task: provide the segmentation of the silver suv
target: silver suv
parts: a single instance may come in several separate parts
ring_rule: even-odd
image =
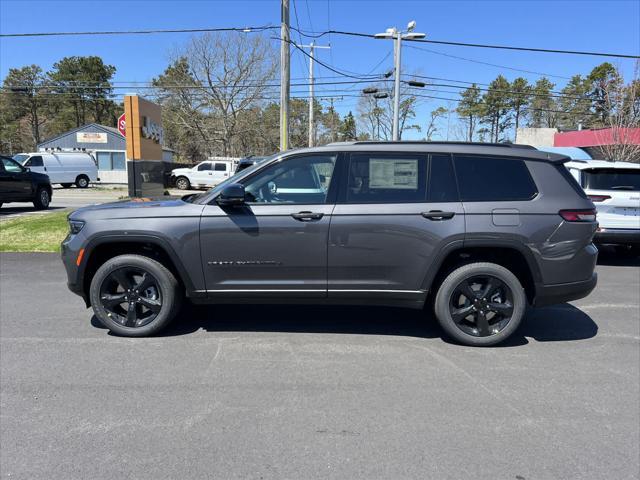
[[[517,329],[528,305],[539,306],[582,298],[595,288],[597,250],[591,242],[597,226],[594,206],[563,165],[569,158],[517,145],[417,142],[352,142],[281,153],[247,169],[209,191],[176,199],[126,201],[83,208],[69,215],[70,233],[61,246],[70,289],[80,295],[109,330],[125,336],[143,336],[157,333],[177,315],[183,295],[197,303],[310,303],[386,305],[425,309],[425,321],[431,308],[447,335],[466,345],[488,346],[503,341]]]

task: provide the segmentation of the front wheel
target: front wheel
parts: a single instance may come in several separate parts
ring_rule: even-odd
[[[46,209],[49,207],[51,197],[49,192],[45,187],[41,187],[36,191],[36,195],[33,201],[34,207],[39,210]]]
[[[176,187],[181,190],[189,190],[191,186],[190,182],[186,177],[182,176],[183,177],[179,177],[176,181]]]
[[[166,327],[179,311],[181,300],[181,293],[176,279],[172,273],[160,263],[148,257],[137,255],[121,255],[108,260],[98,270],[91,281],[90,292],[91,303],[96,316],[109,330],[122,336],[135,337],[149,336]]]
[[[471,346],[492,346],[504,341],[518,328],[526,309],[526,296],[523,288],[517,277],[507,269],[499,265],[491,263],[474,263],[460,267],[449,274],[441,284],[436,295],[434,306],[436,316],[442,327],[449,336],[463,344]]]

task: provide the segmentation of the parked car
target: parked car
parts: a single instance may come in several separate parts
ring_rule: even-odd
[[[177,315],[183,295],[198,303],[309,303],[387,305],[421,309],[429,305],[447,334],[463,344],[485,346],[503,342],[518,328],[528,303],[536,307],[586,297],[596,285],[597,248],[591,243],[597,225],[594,205],[562,164],[570,158],[521,146],[424,142],[351,142],[281,153],[249,168],[207,192],[164,201],[147,199],[81,208],[69,215],[70,233],[62,244],[62,258],[67,272],[69,289],[82,296],[104,326],[123,336],[148,336],[161,330]]]
[[[202,188],[215,186],[230,177],[233,173],[233,162],[220,160],[212,161],[207,160],[202,162],[191,168],[180,168],[172,170],[171,174],[170,183],[183,190],[188,190],[192,188]]]
[[[238,173],[245,169],[250,167],[257,163],[264,161],[268,157],[262,156],[254,156],[252,155],[239,160],[234,173]]]
[[[94,182],[99,180],[97,166],[94,158],[89,153],[79,152],[36,152],[32,153],[21,153],[13,156],[14,159],[32,171],[48,175],[52,184],[60,184],[65,188],[69,188],[74,184],[79,188],[87,188],[90,182]]]
[[[594,203],[597,209],[599,227],[595,234],[595,244],[614,244],[617,251],[621,253],[635,256],[640,255],[640,164],[625,162],[612,162],[597,160],[567,162],[566,166],[583,188],[588,196]]]
[[[33,202],[35,209],[44,209],[48,208],[52,197],[52,190],[49,178],[47,175],[42,174],[31,171],[9,157],[0,156],[0,208],[4,203],[17,202]]]

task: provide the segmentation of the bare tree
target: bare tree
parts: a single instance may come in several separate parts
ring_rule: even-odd
[[[193,135],[197,135],[204,145],[206,154],[239,155],[245,143],[237,137],[254,133],[254,126],[249,122],[243,121],[245,114],[258,106],[263,106],[274,90],[269,84],[273,82],[278,64],[274,49],[265,37],[255,34],[207,34],[193,38],[163,75],[153,81],[158,88],[158,95],[164,103],[169,104],[177,122]]]
[[[387,98],[377,99],[370,95],[365,95],[360,98],[357,106],[358,120],[360,124],[359,130],[367,132],[371,138],[382,140],[389,140],[392,138],[393,122],[393,98],[390,94]],[[400,138],[402,138],[402,133],[408,130],[416,130],[420,132],[421,128],[418,124],[411,123],[416,116],[415,106],[417,99],[406,86],[401,89],[401,97],[399,117],[399,128]],[[385,85],[371,85],[381,92],[385,91]]]
[[[633,79],[626,85],[622,82],[612,82],[606,86],[606,90],[602,96],[606,104],[603,109],[608,114],[603,120],[605,129],[596,131],[597,140],[600,144],[599,148],[605,160],[616,161],[630,161],[640,163],[640,61],[635,68]]]
[[[449,114],[449,110],[446,108],[441,106],[430,112],[430,116],[427,123],[425,138],[427,141],[431,141],[433,136],[438,130],[438,121],[446,115]]]

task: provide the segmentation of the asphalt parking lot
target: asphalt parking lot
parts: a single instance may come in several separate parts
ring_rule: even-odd
[[[531,311],[511,343],[498,348],[481,349],[458,346],[443,340],[433,319],[420,312],[378,308],[308,307],[188,307],[165,336],[140,340],[114,337],[96,323],[79,298],[66,291],[64,270],[56,254],[1,254],[0,259],[0,471],[2,478],[48,479],[195,478],[305,479],[309,478],[414,479],[631,479],[640,475],[640,263],[603,254],[598,270],[601,279],[594,294],[578,302]]]

